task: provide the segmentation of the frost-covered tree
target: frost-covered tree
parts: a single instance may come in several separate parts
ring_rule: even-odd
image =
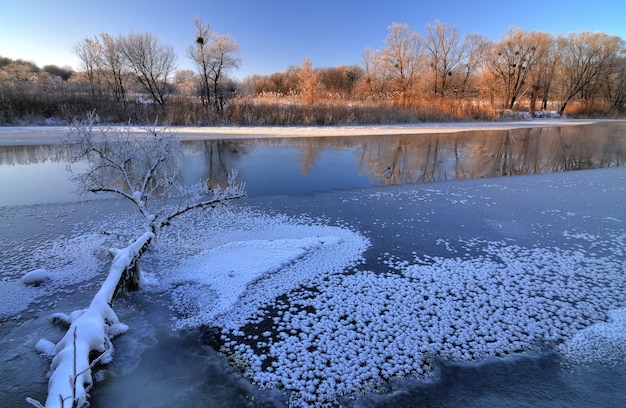
[[[69,154],[69,169],[72,171],[77,163],[87,163],[88,169],[72,174],[71,179],[78,184],[80,191],[84,193],[112,193],[133,204],[146,223],[148,229],[157,239],[162,228],[170,224],[174,218],[186,212],[197,208],[212,207],[234,198],[241,198],[244,194],[243,185],[235,183],[236,173],[231,174],[228,187],[208,190],[206,183],[201,181],[191,186],[183,186],[181,182],[179,163],[180,155],[179,140],[174,132],[150,127],[139,130],[129,126],[120,128],[102,128],[96,126],[98,118],[95,112],[90,112],[86,121],[74,121],[71,126],[71,132],[64,144]]]
[[[175,218],[189,211],[202,208],[212,208],[245,195],[243,185],[235,182],[236,173],[231,173],[228,184],[225,188],[208,189],[206,183],[200,182],[190,187],[182,186],[177,159],[179,154],[178,141],[175,134],[154,128],[148,128],[139,131],[130,127],[110,129],[97,127],[97,115],[91,111],[86,121],[75,121],[71,126],[71,131],[64,145],[68,153],[70,169],[74,169],[74,164],[81,163],[82,170],[71,176],[83,192],[111,193],[133,204],[145,223],[146,231],[139,231],[135,240],[125,248],[110,250],[114,256],[107,278],[87,309],[75,311],[69,315],[58,313],[53,316],[53,320],[70,326],[65,335],[57,344],[42,339],[36,347],[39,351],[52,357],[51,370],[46,407],[88,407],[88,392],[93,383],[91,371],[95,363],[109,363],[112,359],[112,338],[126,331],[128,327],[119,321],[111,306],[113,299],[120,288],[138,289],[140,277],[138,263],[141,256],[157,239],[163,227],[170,225]],[[29,399],[30,404],[41,407],[39,402]]]

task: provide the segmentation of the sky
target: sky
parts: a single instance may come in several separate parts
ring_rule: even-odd
[[[283,72],[290,66],[300,65],[305,58],[310,58],[314,68],[361,64],[364,49],[381,49],[390,24],[394,22],[407,24],[420,33],[425,34],[425,26],[437,20],[459,28],[461,34],[478,33],[497,41],[511,27],[549,32],[555,35],[585,30],[602,32],[626,39],[626,3],[622,0],[523,2],[448,0],[398,0],[377,1],[365,0],[246,0],[180,0],[176,1],[152,0],[58,0],[0,0],[0,56],[31,61],[40,66],[51,64],[79,69],[79,60],[71,51],[73,44],[87,37],[94,37],[103,32],[114,35],[148,31],[163,43],[172,45],[178,57],[178,69],[192,69],[193,65],[186,55],[186,47],[195,40],[193,19],[197,16],[210,25],[213,32],[231,36],[240,46],[241,68],[230,75],[241,80],[250,75]]]

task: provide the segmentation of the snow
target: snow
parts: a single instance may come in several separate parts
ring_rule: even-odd
[[[363,254],[372,245],[363,233],[347,226],[330,225],[320,220],[273,215],[243,208],[230,212],[201,212],[183,219],[170,234],[163,235],[157,255],[165,263],[158,269],[145,274],[152,284],[146,290],[171,292],[174,309],[182,315],[174,325],[179,328],[221,327],[225,351],[244,363],[246,375],[262,387],[277,387],[292,391],[292,404],[303,405],[336,401],[339,396],[375,389],[392,378],[428,376],[433,356],[458,361],[478,361],[515,352],[554,348],[573,361],[618,361],[625,351],[623,286],[626,282],[621,249],[626,236],[619,217],[601,215],[607,226],[602,234],[570,227],[559,234],[573,244],[571,249],[540,246],[530,249],[507,240],[495,241],[470,240],[454,243],[440,236],[435,243],[455,257],[417,255],[407,260],[384,251],[386,272],[363,268]],[[96,296],[89,312],[78,310],[69,315],[55,314],[53,318],[68,325],[83,320],[86,330],[77,334],[79,340],[100,351],[113,350],[97,339],[119,335],[128,329],[108,307],[106,298]],[[372,202],[380,201],[410,210],[410,201],[423,206],[439,196],[460,208],[498,201],[491,197],[467,196],[463,204],[458,199],[460,192],[428,187],[419,194],[410,188],[369,193],[368,201],[359,202],[346,197],[346,206],[372,206]],[[84,250],[94,251],[103,238],[88,234],[42,248],[44,254],[68,252],[47,271],[52,276],[66,268],[65,264],[82,265],[72,258],[82,258],[85,265],[97,265]],[[68,334],[51,353],[51,342],[39,342],[35,350],[44,354],[56,354],[54,366],[62,370],[71,369],[68,360],[74,354],[63,351],[74,339]],[[553,218],[573,219],[582,216],[576,211],[544,212]],[[130,253],[118,250],[112,269],[116,269],[127,260]],[[503,187],[486,182],[484,189],[506,191]],[[128,220],[120,214],[113,224],[128,225]],[[110,361],[111,353],[106,353],[102,362]],[[102,316],[112,324],[103,326]],[[101,286],[110,293],[111,284]],[[84,379],[88,389],[92,380]]]
[[[609,311],[610,320],[606,322],[598,322],[579,332],[563,344],[559,346],[559,351],[570,360],[580,364],[595,362],[614,364],[618,364],[623,363],[626,358],[626,308]]]
[[[225,352],[245,367],[245,375],[261,386],[290,390],[292,405],[312,405],[335,401],[339,396],[376,389],[388,380],[409,376],[428,377],[434,357],[467,362],[524,351],[557,350],[570,361],[622,362],[626,345],[623,291],[626,280],[623,259],[626,236],[620,214],[601,214],[602,233],[570,226],[554,233],[569,243],[570,248],[519,245],[509,238],[489,241],[479,239],[451,241],[440,232],[433,242],[450,256],[419,255],[414,250],[412,259],[397,256],[391,246],[383,252],[385,271],[369,269],[363,260],[373,234],[345,225],[331,225],[325,220],[274,215],[244,207],[231,211],[200,212],[190,215],[162,236],[158,251],[146,255],[144,279],[150,283],[144,290],[171,293],[173,308],[180,314],[174,328],[220,327]],[[457,209],[494,205],[484,225],[516,237],[515,224],[505,225],[497,217],[499,199],[485,192],[517,194],[502,182],[484,181],[480,190],[476,185],[467,188],[473,195],[448,186],[378,190],[341,200],[346,207],[374,210],[378,204],[406,210],[428,208],[428,215],[400,218],[408,225],[431,224],[438,217],[432,200],[444,200]],[[124,333],[127,329],[101,299],[92,304],[98,312],[94,316],[80,311],[55,317],[69,325],[80,319],[89,319],[89,346],[103,348],[90,339]],[[72,249],[49,273],[53,276],[80,257],[86,265],[98,265],[85,254],[104,242],[95,235],[86,234],[42,249],[46,256]],[[586,179],[580,175],[553,183],[561,188],[581,189],[599,181],[600,173],[615,183],[624,172],[595,173]],[[553,223],[583,218],[581,211],[537,209]],[[393,222],[382,213],[371,222],[386,231]],[[108,228],[129,225],[128,220],[120,213]],[[50,344],[43,342],[36,347],[40,353],[50,354]],[[57,350],[58,366],[67,365],[65,355]],[[112,322],[106,329],[97,321],[103,315]],[[118,252],[115,263],[123,262],[128,253]],[[533,179],[536,188],[547,178]],[[404,242],[407,247],[421,243]]]
[[[158,252],[147,254],[146,265],[152,269],[143,274],[145,290],[172,294],[172,307],[180,315],[173,328],[220,327],[225,351],[245,368],[245,375],[261,386],[282,388],[292,392],[293,405],[321,404],[335,401],[339,396],[375,389],[388,380],[412,375],[423,378],[429,374],[434,357],[467,362],[524,351],[557,350],[571,362],[623,362],[626,355],[624,245],[626,238],[621,213],[594,215],[594,211],[546,208],[524,207],[550,219],[550,225],[537,221],[530,230],[509,219],[508,208],[500,218],[497,213],[502,204],[515,205],[506,199],[504,182],[485,181],[479,194],[473,182],[470,195],[448,186],[381,190],[344,200],[345,208],[368,207],[372,212],[378,201],[407,213],[400,221],[390,221],[382,211],[370,225],[382,225],[379,238],[365,228],[322,220],[272,215],[243,207],[231,212],[201,213],[185,218],[160,240]],[[100,255],[107,239],[88,230],[70,238],[60,237],[41,246],[32,261],[45,266],[49,279],[44,286],[24,286],[18,274],[0,281],[2,316],[12,316],[26,309],[30,301],[71,284],[93,281],[105,263]],[[456,218],[431,206],[434,198],[445,200],[461,213],[473,206],[489,207],[490,217],[480,221],[482,227],[507,237],[467,240],[445,237],[435,224],[438,216],[453,224]],[[96,339],[116,336],[128,330],[108,307],[106,298],[97,296],[92,304],[94,311],[55,315],[57,321],[72,324],[83,318],[88,329],[76,335],[100,351],[110,346]],[[596,173],[586,179],[580,175],[560,179],[558,187],[583,190],[612,178],[606,188],[621,200],[624,195],[624,171]],[[570,245],[566,248],[539,242],[522,244],[520,237],[555,229],[554,234]],[[378,249],[384,268],[376,268],[363,260],[374,239],[384,240],[387,247]],[[62,350],[74,340],[67,338],[57,343],[57,366],[68,367],[69,354]],[[122,213],[107,221],[107,228],[127,228],[132,224]],[[444,256],[432,254],[422,241],[430,232]],[[415,235],[395,234],[394,223],[414,225]],[[408,257],[391,244],[396,238],[404,247],[420,249]],[[37,352],[51,354],[51,341],[37,343]],[[590,225],[598,223],[598,230],[569,225],[574,220]],[[540,187],[548,178],[535,176],[531,188]],[[129,255],[118,251],[113,269]],[[464,226],[456,223],[460,238]],[[102,286],[110,293],[110,282]]]
[[[274,127],[270,126],[248,127],[221,126],[213,127],[171,127],[182,140],[192,140],[199,139],[206,140],[227,138],[272,137],[304,137],[369,135],[447,133],[485,129],[494,130],[506,130],[520,128],[555,126],[571,126],[597,123],[603,120],[591,120],[559,119],[552,118],[531,120],[494,122],[453,122],[371,126],[348,126]],[[13,145],[58,143],[60,139],[68,133],[68,127],[52,126],[41,127],[28,126],[24,127],[0,127],[0,145]],[[137,128],[137,133],[143,133],[143,129]]]
[[[118,283],[124,270],[130,265],[135,257],[155,236],[148,231],[124,249],[117,250],[106,278],[87,309],[74,311],[69,316],[58,313],[52,315],[51,320],[70,326],[61,340],[53,347],[50,341],[43,339],[38,342],[35,348],[40,352],[51,356],[50,377],[48,384],[48,394],[45,405],[46,408],[59,407],[59,399],[73,401],[80,407],[88,405],[88,393],[93,383],[92,368],[96,362],[107,364],[112,361],[113,350],[112,339],[128,330],[128,326],[120,322],[110,305]],[[92,361],[94,351],[98,357]],[[34,406],[39,405],[30,401]]]
[[[51,278],[49,274],[45,269],[37,269],[27,273],[23,276],[21,280],[23,284],[28,285],[38,285]]]
[[[184,278],[184,282],[194,282],[211,288],[215,293],[218,306],[209,310],[202,308],[203,317],[207,319],[231,309],[241,295],[252,282],[274,271],[278,271],[289,264],[295,262],[309,252],[317,250],[324,245],[331,246],[337,246],[341,243],[339,238],[332,236],[324,237],[306,237],[295,239],[236,241],[209,250],[204,253],[185,262],[175,274]]]

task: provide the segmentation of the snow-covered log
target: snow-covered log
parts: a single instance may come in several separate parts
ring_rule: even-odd
[[[113,348],[111,341],[116,336],[125,332],[129,328],[121,322],[111,307],[112,301],[126,271],[136,267],[136,262],[154,238],[154,234],[147,232],[129,246],[116,252],[107,277],[87,309],[75,312],[63,318],[56,315],[55,320],[69,322],[69,328],[64,336],[54,347],[48,390],[48,396],[45,404],[45,408],[60,407],[81,407],[88,406],[88,392],[93,383],[92,368],[97,363],[107,364],[112,360]],[[27,401],[36,406],[42,407],[37,401],[31,399]]]
[[[62,148],[70,154],[68,167],[71,171],[72,164],[80,163],[82,171],[74,174],[72,178],[83,192],[102,193],[112,193],[133,204],[146,224],[147,232],[128,247],[114,252],[115,257],[107,278],[87,309],[73,312],[68,316],[56,313],[51,319],[71,326],[57,345],[42,339],[36,347],[41,353],[53,356],[46,407],[82,407],[88,405],[87,394],[92,385],[91,368],[97,363],[109,363],[112,358],[112,338],[126,331],[128,327],[119,321],[110,304],[119,290],[138,290],[140,276],[138,265],[139,258],[152,242],[157,241],[161,230],[183,214],[198,209],[213,208],[234,199],[245,197],[244,184],[235,182],[237,172],[233,171],[229,174],[227,187],[209,189],[207,181],[190,186],[182,186],[177,158],[180,154],[179,141],[174,133],[150,128],[137,133],[131,127],[102,129],[95,127],[99,120],[93,110],[84,122],[76,120],[70,127],[70,133]],[[42,271],[27,275],[24,282],[28,283],[44,277]],[[41,408],[40,402],[28,399],[31,404]],[[87,163],[87,170],[82,169],[83,163]]]

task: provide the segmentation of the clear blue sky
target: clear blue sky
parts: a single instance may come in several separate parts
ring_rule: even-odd
[[[561,34],[584,30],[599,31],[626,39],[626,0],[567,1],[559,0],[546,1],[412,0],[247,0],[181,0],[175,1],[147,0],[0,0],[0,56],[32,61],[41,66],[48,64],[68,65],[78,69],[78,60],[71,52],[72,45],[79,40],[104,32],[114,35],[148,31],[164,43],[171,44],[178,54],[178,68],[193,68],[184,50],[195,39],[193,17],[198,16],[210,24],[213,31],[233,37],[240,46],[242,62],[240,70],[233,73],[235,77],[284,71],[291,65],[299,65],[308,55],[314,67],[360,64],[362,51],[367,47],[374,49],[381,48],[391,22],[406,23],[422,34],[426,24],[436,20],[458,26],[462,34],[477,32],[493,40],[499,39],[510,26]]]

